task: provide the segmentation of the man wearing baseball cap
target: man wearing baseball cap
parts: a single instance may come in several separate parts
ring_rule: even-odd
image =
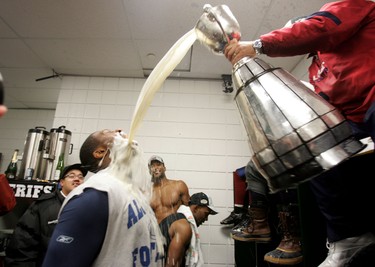
[[[42,264],[48,245],[50,238],[57,223],[57,217],[65,197],[75,188],[84,182],[84,178],[88,171],[83,168],[81,164],[74,164],[65,167],[60,176],[58,187],[54,192],[42,194],[37,200],[30,205],[18,222],[6,251],[6,256],[5,261],[7,266],[19,266],[23,264],[38,267]]]
[[[214,207],[211,198],[203,192],[199,192],[192,195],[189,202],[189,206],[181,205],[177,211],[177,214],[183,214],[185,218],[174,221],[170,226],[170,232],[174,233],[170,237],[169,246],[167,250],[166,267],[171,266],[189,266],[194,267],[203,266],[204,262],[200,242],[201,244],[198,228],[203,223],[208,220],[208,215],[215,215],[218,213]]]
[[[153,193],[151,201],[151,206],[154,212],[161,230],[162,228],[163,235],[168,235],[168,233],[163,232],[163,229],[168,229],[170,224],[174,220],[173,217],[171,222],[168,218],[171,214],[174,216],[181,204],[182,205],[188,205],[190,198],[189,190],[186,184],[183,180],[176,180],[168,179],[166,175],[166,167],[164,161],[160,156],[155,155],[150,157],[148,164],[149,170],[153,184]]]
[[[191,196],[189,204],[190,206],[193,205],[204,206],[208,207],[209,211],[210,211],[210,215],[214,215],[218,214],[218,213],[212,205],[212,201],[210,197],[208,197],[205,193],[201,192],[197,193],[196,193]]]
[[[152,155],[154,156],[151,156],[148,162],[148,165],[151,166],[154,161],[160,162],[160,163],[164,164],[164,159],[163,161],[162,157],[156,155]]]
[[[166,262],[168,259],[168,248],[173,237],[170,233],[171,225],[175,222],[181,220],[186,222],[184,214],[177,213],[178,208],[182,205],[189,206],[190,197],[189,190],[186,184],[183,180],[176,180],[168,179],[166,175],[166,168],[163,158],[157,155],[150,156],[148,163],[149,171],[151,175],[151,179],[153,184],[153,192],[150,204],[154,212],[161,231],[166,240],[166,244],[164,246]],[[165,267],[171,266],[167,261]],[[187,223],[188,229],[191,229]]]

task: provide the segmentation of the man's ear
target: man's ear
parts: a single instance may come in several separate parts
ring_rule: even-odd
[[[189,207],[191,208],[193,215],[195,213],[199,210],[199,206],[197,205],[190,205]]]
[[[105,154],[107,150],[107,148],[101,146],[97,148],[93,153],[93,157],[97,159],[99,159],[103,158],[103,157]]]

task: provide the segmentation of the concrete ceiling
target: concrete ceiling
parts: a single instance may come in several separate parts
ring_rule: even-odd
[[[308,14],[318,10],[327,1],[317,0],[255,0],[251,1],[241,0],[230,1],[174,0],[1,0],[0,5],[0,71],[3,76],[6,90],[5,103],[10,108],[55,108],[59,89],[50,89],[63,75],[101,76],[110,77],[146,77],[179,38],[194,28],[203,13],[203,6],[208,3],[213,6],[224,4],[228,6],[240,24],[243,40],[252,40],[269,31],[283,26],[290,18]],[[170,77],[205,79],[221,79],[221,74],[231,74],[231,64],[222,56],[214,55],[197,40],[193,45],[179,65],[174,70]],[[275,66],[280,66],[291,72],[304,56],[284,58],[269,58],[265,60]],[[43,79],[57,74],[61,75],[57,78]],[[47,90],[32,89],[41,87],[50,88]]]

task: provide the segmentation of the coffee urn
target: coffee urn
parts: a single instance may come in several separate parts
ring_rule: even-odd
[[[39,178],[44,171],[42,168],[42,163],[43,155],[45,151],[45,147],[49,134],[45,127],[38,126],[33,129],[29,130],[26,138],[24,148],[20,170],[18,175],[18,179],[24,179],[29,180]]]
[[[59,127],[51,129],[49,135],[49,140],[44,157],[46,164],[45,173],[42,177],[46,180],[54,180],[54,176],[58,161],[60,155],[63,155],[65,164],[68,160],[68,156],[72,153],[73,148],[73,144],[71,144],[71,131],[67,130],[64,125]]]

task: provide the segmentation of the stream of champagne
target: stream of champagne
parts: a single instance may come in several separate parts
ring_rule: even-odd
[[[153,99],[155,94],[160,88],[163,83],[170,74],[181,61],[186,54],[197,38],[196,36],[195,29],[193,28],[179,39],[169,50],[159,62],[153,70],[147,79],[141,91],[136,104],[131,123],[128,135],[129,143],[132,142],[137,130],[139,127]]]
[[[154,68],[143,86],[137,101],[129,130],[128,139],[127,151],[125,155],[125,166],[135,166],[134,159],[137,155],[136,150],[132,145],[134,137],[156,93],[170,74],[181,61],[187,53],[197,38],[194,27],[179,39],[169,50]],[[158,229],[158,224],[154,222],[153,226],[156,226],[156,236],[158,241],[158,246],[159,250],[163,245],[160,241]],[[143,183],[147,184],[142,178],[137,182],[141,184]],[[140,187],[144,189],[145,185]],[[134,171],[134,169],[129,168]],[[146,175],[146,176],[151,181]]]

